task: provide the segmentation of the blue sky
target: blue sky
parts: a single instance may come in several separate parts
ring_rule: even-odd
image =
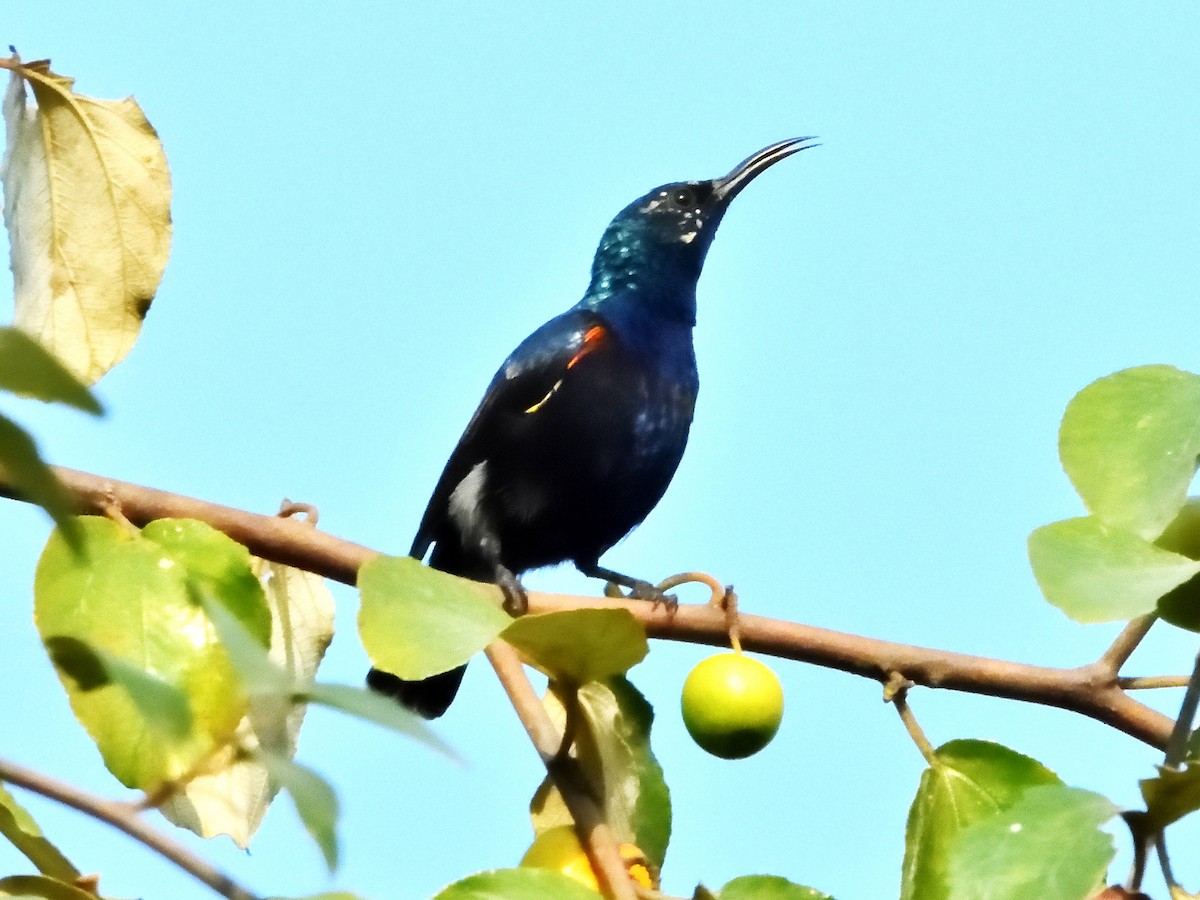
[[[648,579],[699,567],[736,586],[747,611],[897,640],[1046,664],[1074,665],[1098,656],[1117,627],[1074,625],[1040,599],[1024,553],[1029,530],[1082,509],[1055,457],[1057,422],[1069,397],[1091,380],[1126,366],[1165,362],[1196,371],[1200,156],[1200,15],[1193,4],[714,4],[248,4],[228,15],[209,5],[68,2],[8,9],[0,38],[31,58],[48,56],[93,96],[135,95],[164,139],[175,183],[173,258],[137,348],[97,388],[110,413],[102,422],[24,402],[3,404],[61,464],[270,513],[284,496],[318,505],[326,530],[387,551],[404,552],[441,466],[496,366],[523,335],[582,295],[595,242],[613,213],[657,183],[722,175],[751,152],[785,136],[820,134],[824,146],[779,164],[736,199],[700,281],[697,343],[702,389],[688,453],[660,508],[605,561]],[[631,676],[658,710],[655,745],[672,789],[676,821],[664,886],[678,895],[749,872],[780,874],[850,900],[896,895],[906,812],[923,763],[873,682],[780,661],[789,709],[777,740],[757,758],[733,764],[706,757],[683,733],[677,692],[703,648],[658,645]],[[220,841],[199,849],[262,894],[299,894],[337,885],[372,898],[420,899],[467,872],[516,863],[531,838],[525,806],[540,777],[538,763],[486,665],[476,663],[440,732],[469,762],[460,768],[400,739],[321,711],[309,717],[299,755],[335,783],[343,803],[344,868],[331,882],[283,803],[270,814],[249,856]],[[0,506],[0,679],[4,692],[0,754],[113,796],[121,793],[74,722],[29,620],[32,567],[48,529],[38,512],[5,503]],[[1068,781],[1130,805],[1160,755],[1088,720],[996,700],[917,691],[910,702],[932,740],[993,738],[1043,761]],[[42,823],[112,895],[187,899],[207,894],[122,837],[31,799]],[[323,676],[358,684],[367,665],[354,633],[354,593],[338,588],[338,630]],[[1185,672],[1196,640],[1163,627],[1134,658],[1130,673]],[[573,571],[548,570],[527,579],[534,588],[595,591]],[[1195,885],[1200,867],[1176,853],[1177,873]],[[0,848],[0,872],[18,868],[16,853]]]

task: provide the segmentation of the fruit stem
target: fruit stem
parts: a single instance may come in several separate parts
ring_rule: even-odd
[[[729,636],[731,647],[735,652],[740,654],[742,650],[740,638],[740,623],[738,608],[737,596],[731,587],[727,587],[722,598],[721,605],[726,615],[726,626]]]
[[[731,647],[735,653],[742,654],[742,648],[740,638],[740,622],[737,596],[731,586],[725,586],[721,598],[715,603],[724,611],[726,628],[729,638]]]

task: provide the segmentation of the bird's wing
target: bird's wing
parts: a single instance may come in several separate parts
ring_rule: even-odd
[[[602,318],[591,309],[574,308],[547,322],[523,341],[497,371],[447,463],[427,506],[410,552],[413,557],[423,558],[448,512],[450,495],[475,466],[489,454],[504,449],[496,446],[497,425],[507,417],[535,414],[555,393],[571,368],[584,357],[607,341],[611,335]]]

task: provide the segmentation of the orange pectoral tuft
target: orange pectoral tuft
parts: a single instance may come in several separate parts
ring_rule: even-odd
[[[606,329],[600,325],[594,325],[584,333],[581,347],[567,364],[567,369],[571,368],[583,358],[603,343],[606,337]]]

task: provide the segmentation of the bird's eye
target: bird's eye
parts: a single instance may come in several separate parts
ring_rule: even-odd
[[[679,189],[674,192],[672,196],[672,200],[675,205],[680,208],[694,208],[696,201],[695,194],[689,189]]]

